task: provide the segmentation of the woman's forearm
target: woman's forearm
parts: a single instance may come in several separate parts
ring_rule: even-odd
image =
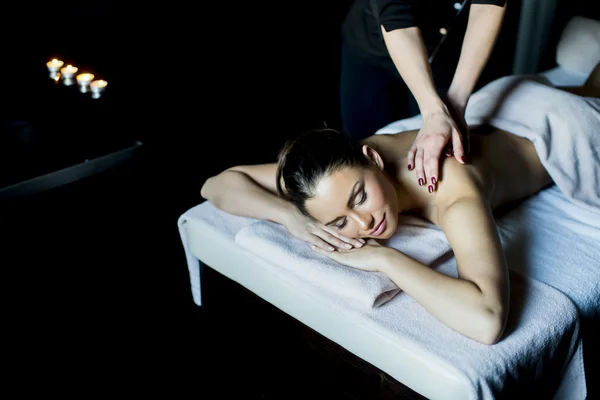
[[[494,344],[501,335],[504,327],[503,316],[497,311],[486,307],[486,297],[475,283],[455,278],[438,272],[414,260],[393,248],[385,248],[385,254],[382,258],[380,271],[384,273],[403,290],[435,317],[450,328],[466,336],[485,344]]]
[[[218,208],[222,210],[235,215],[271,221],[282,224],[284,216],[289,213],[292,206],[289,202],[279,197],[265,189],[259,185],[247,175],[242,172],[228,170],[208,179],[201,188],[201,196],[211,202]]]
[[[491,53],[500,30],[505,12],[506,5],[502,7],[494,5],[484,4],[472,4],[470,9],[468,21],[460,56],[453,80],[448,91],[448,97],[452,98],[455,102],[465,105],[472,92]]]
[[[391,58],[396,68],[404,81],[415,98],[422,114],[424,115],[430,112],[436,112],[443,108],[443,103],[436,91],[429,62],[427,53],[420,30],[416,27],[397,29],[388,32],[381,26],[382,31],[385,43]]]

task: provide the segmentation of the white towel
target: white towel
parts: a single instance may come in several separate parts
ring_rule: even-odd
[[[496,80],[488,84],[472,95],[466,108],[465,119],[469,125],[487,124],[525,138],[533,142],[540,160],[556,184],[567,198],[584,208],[600,213],[600,134],[600,99],[581,97],[556,88],[542,81],[541,77],[527,76],[508,76]]]
[[[511,308],[504,337],[497,344],[490,346],[481,344],[450,329],[426,311],[408,295],[401,294],[384,306],[372,309],[367,316],[368,321],[414,343],[459,369],[471,382],[472,392],[468,399],[529,398],[551,399],[558,387],[564,373],[569,370],[569,377],[573,379],[568,390],[569,400],[585,400],[586,388],[578,312],[574,304],[561,292],[541,282],[523,276],[517,272],[510,271],[510,300]],[[457,277],[455,258],[450,258],[434,269],[451,276]]]
[[[335,293],[351,302],[355,302],[358,306],[368,308],[380,306],[395,296],[401,289],[384,274],[364,271],[343,265],[312,250],[308,243],[292,236],[285,227],[269,221],[259,221],[242,228],[235,237],[236,243],[266,260],[284,269],[297,279],[303,280],[323,290]],[[429,266],[451,250],[443,232],[433,224],[412,216],[401,216],[399,221],[400,227],[394,236],[382,243],[402,251],[409,256]]]

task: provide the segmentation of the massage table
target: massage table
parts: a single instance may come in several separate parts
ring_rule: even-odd
[[[583,326],[592,326],[600,321],[600,216],[571,203],[555,186],[551,186],[497,218],[498,230],[509,262],[511,286],[511,309],[505,339],[492,346],[483,345],[452,331],[434,318],[409,296],[399,291],[385,298],[383,304],[373,304],[344,297],[343,290],[335,291],[316,284],[309,271],[305,276],[284,265],[286,258],[260,249],[250,243],[252,229],[265,221],[231,215],[205,201],[182,213],[177,222],[188,266],[193,300],[198,306],[202,305],[200,263],[219,272],[418,393],[430,399],[489,399],[535,393],[536,398],[586,399],[586,379],[583,359],[585,351],[582,335]],[[565,29],[557,50],[558,67],[541,74],[554,83],[562,85],[581,85],[587,75],[564,60],[565,47],[582,36],[575,34],[583,29],[596,35],[600,49],[600,24],[577,16]],[[433,260],[430,266],[443,273],[456,277],[456,264],[451,252]],[[419,127],[419,116],[389,124],[376,133],[383,134]]]

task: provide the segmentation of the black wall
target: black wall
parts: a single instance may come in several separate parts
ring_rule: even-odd
[[[311,128],[324,126],[339,127],[338,91],[340,25],[352,1],[256,2],[204,2],[196,6],[182,1],[115,6],[109,0],[76,2],[66,9],[57,4],[19,2],[5,7],[2,13],[2,47],[5,60],[15,60],[2,66],[3,86],[20,87],[26,83],[23,66],[42,65],[51,57],[58,56],[92,70],[107,80],[119,119],[114,131],[131,132],[145,142],[156,168],[151,172],[170,190],[198,201],[197,191],[206,177],[234,164],[272,161],[281,145],[293,134]],[[510,0],[505,23],[492,57],[480,79],[479,86],[499,76],[511,73],[521,0]],[[556,37],[571,15],[592,13],[591,1],[561,1],[556,20]],[[460,36],[448,41],[444,51],[449,75],[453,70],[461,44]],[[553,66],[553,52],[549,51],[542,65],[546,68]]]

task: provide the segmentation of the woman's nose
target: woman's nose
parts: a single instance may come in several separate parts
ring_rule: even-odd
[[[366,230],[371,229],[374,221],[374,219],[370,213],[354,213],[353,218],[360,227],[361,229]]]

